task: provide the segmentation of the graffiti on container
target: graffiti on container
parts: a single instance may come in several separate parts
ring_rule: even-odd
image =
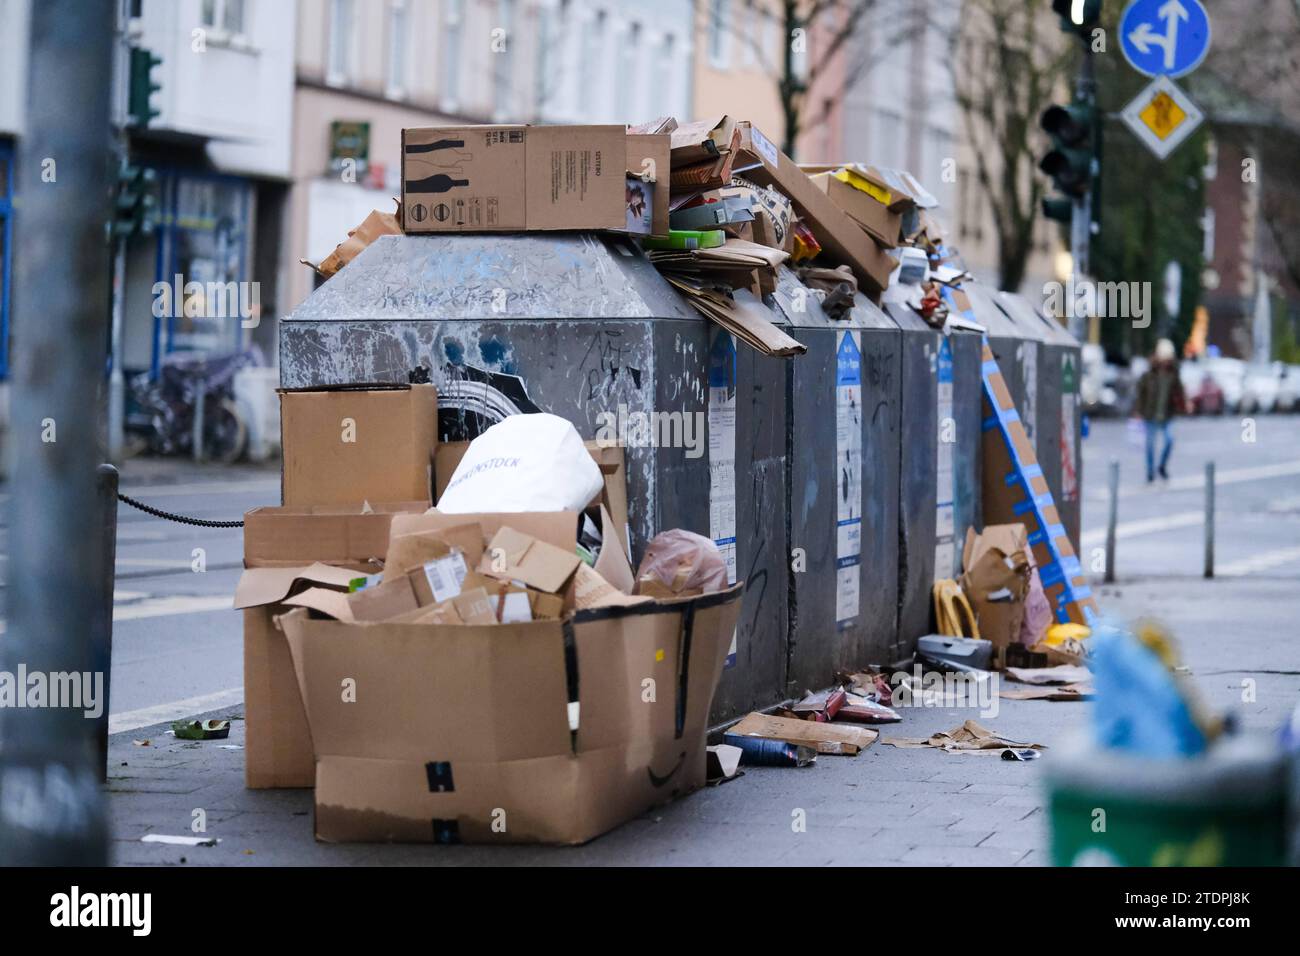
[[[626,372],[625,377],[638,391],[641,387],[641,368],[628,363],[633,357],[633,347],[623,339],[622,332],[616,329],[600,329],[593,334],[579,366],[580,380],[580,400],[588,402],[596,401],[608,396],[616,386],[621,372]]]
[[[443,383],[438,395],[440,440],[459,441],[471,440],[488,427],[509,415],[544,411],[531,400],[522,377],[449,361],[443,365]]]
[[[881,410],[889,408],[892,403],[893,390],[894,358],[893,351],[887,352],[872,352],[867,356],[865,369],[868,383],[873,394],[877,396],[872,412],[871,419],[872,425],[876,424]]]

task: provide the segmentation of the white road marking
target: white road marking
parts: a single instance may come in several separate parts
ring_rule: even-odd
[[[109,715],[109,734],[115,734],[188,717],[242,703],[244,699],[243,687],[236,687],[126,712]]]
[[[1294,561],[1300,561],[1300,547],[1291,547],[1260,553],[1244,559],[1220,565],[1215,568],[1215,575],[1224,577],[1248,575],[1260,572]]]
[[[119,542],[130,541],[162,541],[167,539],[167,535],[164,531],[147,528],[136,527],[119,523],[116,536]]]
[[[1220,486],[1296,475],[1300,474],[1300,460],[1231,469],[1216,469],[1216,488]],[[1197,490],[1204,488],[1204,474],[1202,469],[1198,469],[1197,473],[1174,478],[1166,482],[1120,489],[1120,498],[1160,494],[1169,491]],[[1105,490],[1090,494],[1092,500],[1107,501],[1109,496]],[[1094,467],[1102,467],[1103,463],[1097,463]]]
[[[1116,528],[1116,539],[1133,537],[1186,527],[1201,525],[1204,520],[1204,510],[1194,510],[1127,522],[1118,522]],[[1089,530],[1081,535],[1081,542],[1084,546],[1104,544],[1106,537],[1105,528]]]
[[[121,606],[115,606],[113,614],[114,622],[156,617],[199,613],[233,609],[233,599],[229,594],[215,596],[172,596],[153,598]]]
[[[192,567],[192,559],[133,558],[117,557],[115,563],[124,567],[170,568],[177,567]]]
[[[183,615],[233,609],[233,596],[219,596],[172,596],[143,599],[113,607],[113,622],[143,619],[164,616]],[[115,592],[115,599],[123,599],[123,595],[135,595],[139,592]],[[7,621],[0,620],[0,635],[7,632]]]

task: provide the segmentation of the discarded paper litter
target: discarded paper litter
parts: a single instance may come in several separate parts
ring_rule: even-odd
[[[952,753],[983,755],[997,755],[1001,750],[1010,749],[1046,750],[1045,745],[1018,741],[998,735],[973,720],[967,720],[962,725],[951,730],[936,733],[927,738],[882,738],[880,743],[902,748],[930,748]]]

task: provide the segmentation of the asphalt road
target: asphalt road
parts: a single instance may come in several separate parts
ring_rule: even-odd
[[[1253,440],[1240,418],[1189,419],[1177,421],[1170,482],[1145,483],[1142,447],[1131,441],[1124,421],[1096,421],[1084,446],[1084,521],[1081,559],[1100,581],[1104,558],[1108,461],[1119,459],[1121,472],[1116,570],[1119,584],[1152,577],[1193,578],[1202,574],[1204,548],[1203,465],[1210,459],[1217,467],[1216,571],[1219,576],[1300,577],[1300,415],[1256,418]],[[114,642],[110,713],[114,733],[242,703],[242,618],[229,605],[242,565],[241,531],[197,528],[160,520],[121,505],[119,516]],[[129,461],[123,470],[123,489],[157,507],[203,518],[235,519],[254,506],[279,503],[277,465],[224,468],[171,461]]]
[[[1203,574],[1205,549],[1205,464],[1215,463],[1215,576],[1300,577],[1300,416],[1282,416],[1190,418],[1176,421],[1168,482],[1145,483],[1144,446],[1132,437],[1125,422],[1112,420],[1094,422],[1090,437],[1084,443],[1084,490],[1081,559],[1088,570],[1103,571],[1108,502],[1107,473],[1112,458],[1120,463],[1120,481],[1115,568],[1117,581],[1154,576],[1194,577]]]

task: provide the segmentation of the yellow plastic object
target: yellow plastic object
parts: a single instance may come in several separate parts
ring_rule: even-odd
[[[1068,640],[1083,640],[1089,637],[1091,633],[1090,628],[1084,625],[1071,622],[1055,624],[1049,627],[1043,640],[1044,643],[1050,646],[1060,646]]]
[[[955,580],[945,579],[936,582],[933,589],[933,598],[937,628],[937,633],[947,636],[980,638],[977,619],[963,591]]]

